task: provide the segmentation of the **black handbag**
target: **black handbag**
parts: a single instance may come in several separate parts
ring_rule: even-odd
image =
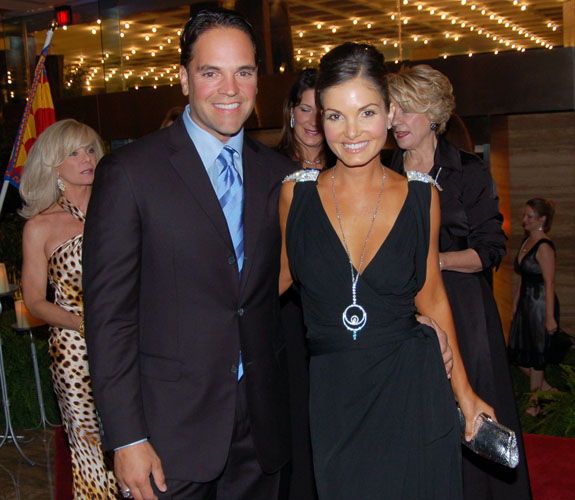
[[[558,327],[557,330],[551,335],[548,334],[548,344],[545,353],[545,359],[546,363],[555,364],[561,364],[573,344],[571,337],[565,331]]]

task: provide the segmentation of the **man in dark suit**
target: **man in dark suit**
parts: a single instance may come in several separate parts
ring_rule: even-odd
[[[250,25],[233,11],[215,10],[201,12],[187,23],[182,35],[180,76],[183,93],[190,98],[185,113],[172,126],[152,134],[105,157],[98,166],[85,228],[83,261],[86,332],[94,397],[102,422],[104,449],[115,449],[115,471],[125,496],[139,499],[227,499],[272,500],[277,497],[279,471],[289,458],[288,404],[283,340],[278,334],[278,281],[281,238],[277,210],[280,182],[292,167],[288,161],[243,134],[243,124],[253,110],[257,88],[255,41]]]

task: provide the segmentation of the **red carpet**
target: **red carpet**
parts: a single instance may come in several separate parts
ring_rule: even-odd
[[[524,440],[534,500],[575,500],[575,438],[563,438],[530,434],[524,434]]]
[[[62,425],[55,428],[54,441],[54,448],[55,496],[55,500],[73,500],[73,485],[71,459],[67,436]]]
[[[524,439],[534,500],[575,500],[575,439],[528,434],[524,434]],[[73,499],[72,488],[72,478],[70,454],[66,435],[62,427],[57,427],[55,433],[55,500],[69,500]]]

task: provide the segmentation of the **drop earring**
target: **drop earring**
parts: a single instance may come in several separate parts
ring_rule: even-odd
[[[58,189],[62,192],[64,192],[66,189],[65,185],[62,180],[61,180],[59,176],[57,178],[57,183]]]
[[[430,129],[435,132],[438,130],[439,126],[439,124],[435,122],[431,122],[433,123],[430,123]]]
[[[292,128],[293,130],[294,126],[294,117],[295,116],[291,115],[290,122],[290,128]]]

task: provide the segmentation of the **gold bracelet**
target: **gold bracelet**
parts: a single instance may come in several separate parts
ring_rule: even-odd
[[[82,318],[80,325],[79,330],[78,330],[81,335],[84,335],[84,328],[85,324],[84,322],[84,318]]]

